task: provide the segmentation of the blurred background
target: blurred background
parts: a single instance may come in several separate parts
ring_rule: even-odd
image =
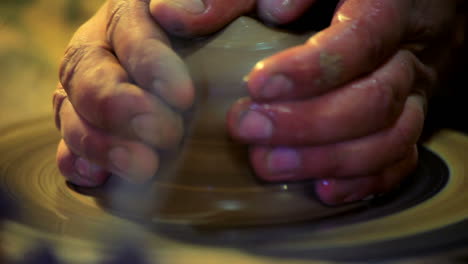
[[[45,115],[52,115],[52,95],[58,80],[58,68],[65,48],[74,31],[93,14],[103,1],[98,0],[0,0],[0,128],[19,121]]]

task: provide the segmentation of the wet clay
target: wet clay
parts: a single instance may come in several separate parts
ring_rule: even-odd
[[[304,43],[311,34],[294,34],[267,27],[252,18],[242,17],[214,36],[193,42],[188,41],[175,44],[175,48],[179,53],[188,67],[196,89],[197,97],[193,112],[189,118],[186,140],[181,158],[178,162],[178,183],[182,183],[199,186],[234,187],[251,187],[258,184],[249,166],[246,146],[236,143],[229,137],[226,127],[226,114],[233,103],[240,98],[249,96],[243,80],[257,62],[277,52],[292,46]],[[174,179],[171,174],[170,182]],[[163,180],[164,176],[158,179]]]
[[[196,88],[197,99],[192,111],[187,117],[185,141],[179,153],[164,153],[162,162],[163,166],[158,173],[151,187],[111,187],[113,183],[108,183],[107,187],[113,194],[102,196],[101,205],[105,206],[118,205],[117,210],[132,215],[143,214],[158,222],[221,225],[267,224],[288,222],[330,216],[356,207],[358,204],[332,208],[324,206],[313,197],[313,182],[285,183],[271,183],[261,182],[255,175],[249,164],[247,146],[233,141],[226,131],[226,114],[231,105],[240,98],[248,95],[242,79],[258,61],[286,48],[303,43],[313,34],[295,34],[270,28],[251,18],[243,17],[235,21],[222,31],[208,38],[196,40],[180,40],[174,42],[174,46],[187,65]],[[145,191],[141,188],[150,188],[152,191]],[[150,201],[146,206],[143,201]]]

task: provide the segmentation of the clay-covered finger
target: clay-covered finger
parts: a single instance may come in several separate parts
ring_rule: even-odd
[[[431,72],[424,67],[411,52],[403,50],[397,53],[382,66],[370,75],[355,81],[339,89],[323,95],[306,100],[268,103],[257,103],[247,100],[241,100],[231,110],[228,117],[228,122],[231,134],[237,139],[245,142],[257,144],[294,145],[322,145],[365,136],[388,127],[393,124],[403,109],[405,101],[412,89],[418,89],[423,90],[427,84],[424,80],[431,78]]]
[[[402,40],[406,28],[407,16],[397,10],[404,10],[410,2],[404,1],[349,0],[342,4],[335,15],[335,22],[329,27],[311,37],[304,45],[297,46],[276,54],[259,62],[250,73],[247,78],[247,85],[250,93],[255,101],[267,101],[309,97],[322,94],[364,75],[372,71],[397,51]],[[393,21],[392,27],[388,26],[389,21]]]
[[[193,85],[187,69],[184,63],[171,48],[165,33],[155,21],[149,12],[148,1],[134,0],[136,1],[114,1],[109,2],[109,21],[106,29],[107,37],[118,59],[130,76],[133,81],[140,87],[156,95],[173,107],[180,110],[185,110],[193,104],[195,94]]]
[[[165,0],[151,0],[150,5],[151,13],[156,21],[171,33],[179,36],[186,37],[200,36],[215,32],[226,26],[230,22],[242,15],[249,12],[255,7],[255,0]]]
[[[60,171],[62,175],[64,175],[66,179],[72,183],[80,186],[91,187],[95,187],[101,185],[106,181],[110,174],[104,170],[99,166],[95,165],[83,158],[78,156],[71,151],[66,144],[63,139],[59,143],[56,155],[57,164]]]
[[[90,162],[99,166],[103,169],[118,175],[130,181],[141,182],[149,179],[156,173],[159,166],[159,158],[156,152],[147,145],[134,141],[126,140],[119,137],[110,135],[92,126],[84,119],[78,115],[68,100],[64,100],[60,113],[61,119],[61,133],[64,141],[72,153]]]
[[[387,129],[368,136],[348,141],[318,146],[254,146],[251,150],[250,157],[252,165],[257,175],[261,178],[268,181],[281,181],[328,178],[351,178],[374,174],[405,157],[417,142],[422,131],[424,119],[424,99],[417,95],[413,95],[408,98],[401,116],[393,126]]]
[[[260,17],[265,20],[272,23],[278,24],[282,24],[289,23],[300,17],[303,14],[317,1],[315,0],[258,0],[258,12]]]
[[[391,191],[400,184],[402,180],[412,172],[417,167],[418,155],[416,146],[415,145],[405,158],[393,165],[383,170],[382,172],[375,175],[349,179],[338,179],[334,178],[317,180],[315,191],[320,200],[329,205],[334,205],[353,202],[369,198],[373,196]]]

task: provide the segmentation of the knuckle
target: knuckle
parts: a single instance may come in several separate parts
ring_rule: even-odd
[[[361,45],[360,49],[366,51],[366,57],[369,58],[365,61],[374,62],[379,62],[383,57],[384,59],[385,53],[383,47],[381,38],[376,38],[371,25],[374,23],[365,18],[355,20],[352,27],[357,36],[360,41],[359,45]],[[370,65],[371,67],[376,66],[374,65]]]
[[[64,100],[65,100],[67,96],[65,90],[64,92],[63,88],[61,88],[56,89],[53,95],[53,108],[55,119],[55,124],[57,129],[60,130],[61,128],[60,110]]]
[[[113,69],[104,63],[96,62],[93,66],[83,70],[80,74],[81,78],[80,79],[80,86],[83,85],[83,90],[87,90],[94,91],[98,89],[102,88],[109,84],[113,84],[114,82],[119,81],[117,78],[115,78],[118,73]],[[90,54],[94,53],[97,51],[91,51]]]
[[[60,82],[64,89],[68,92],[72,91],[73,82],[80,67],[84,63],[91,58],[96,58],[97,52],[102,53],[104,46],[97,43],[76,43],[69,46],[66,51],[61,63],[59,71],[59,76]],[[96,63],[94,62],[89,64],[92,65]]]
[[[128,92],[124,89],[117,87],[114,91],[114,89],[107,90],[105,89],[95,97],[96,101],[95,102],[97,113],[95,113],[95,117],[100,127],[106,130],[125,130],[124,125],[133,113],[142,112],[148,109],[147,102],[137,95]]]
[[[72,44],[67,50],[60,66],[59,75],[60,83],[65,91],[67,92],[68,96],[73,97],[75,89],[87,91],[92,90],[105,79],[109,79],[109,71],[105,69],[102,63],[107,54],[110,50],[106,44],[101,42],[92,42],[88,43],[81,43]]]
[[[71,44],[66,50],[59,69],[59,78],[62,85],[64,89],[68,88],[79,63],[82,59],[85,54],[85,46],[81,44]]]
[[[113,36],[118,24],[122,17],[129,8],[129,3],[128,1],[120,0],[114,0],[110,2],[110,7],[108,15],[109,19],[108,18],[108,23],[106,27],[106,34],[107,38],[110,43],[113,43]]]

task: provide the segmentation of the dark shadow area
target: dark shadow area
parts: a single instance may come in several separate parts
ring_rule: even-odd
[[[312,31],[319,31],[324,29],[329,26],[331,21],[338,2],[340,2],[336,0],[327,0],[323,1],[317,1],[298,19],[289,24],[278,26],[278,27],[288,31],[296,32],[301,33]]]
[[[24,254],[23,259],[18,262],[15,262],[15,264],[59,264],[61,263],[55,255],[52,249],[45,244],[44,242],[40,241],[39,240],[37,244],[38,246],[34,248],[32,248],[27,252]]]

